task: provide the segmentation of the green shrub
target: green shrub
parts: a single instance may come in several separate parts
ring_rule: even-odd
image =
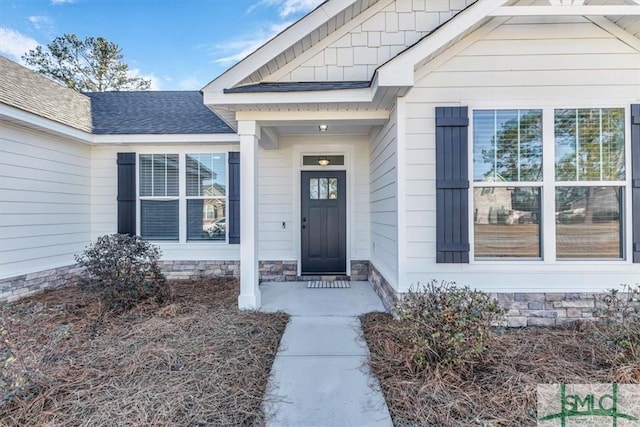
[[[632,361],[640,361],[640,285],[621,285],[623,293],[616,289],[611,289],[597,300],[597,307],[593,313],[596,319],[595,326],[596,337],[599,344],[609,350],[613,356],[612,363],[624,363]]]
[[[87,247],[83,254],[75,256],[78,264],[85,267],[90,274],[90,278],[81,283],[82,289],[98,297],[108,310],[121,312],[129,309],[141,301],[150,298],[161,304],[168,298],[168,288],[165,276],[161,273],[158,263],[160,252],[159,248],[141,239],[140,237],[120,234],[100,236],[96,242]]]
[[[451,368],[462,372],[470,371],[481,355],[487,342],[491,337],[493,324],[502,318],[504,311],[488,294],[446,281],[439,282],[435,281],[409,290],[396,305],[397,312],[403,335],[413,347],[413,362],[419,370],[429,366],[436,368]]]

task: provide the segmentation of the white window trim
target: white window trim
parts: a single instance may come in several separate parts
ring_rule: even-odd
[[[631,258],[633,237],[630,222],[632,217],[631,150],[630,106],[632,101],[622,100],[618,103],[602,102],[595,100],[582,100],[571,104],[564,102],[546,102],[542,103],[498,101],[486,102],[467,101],[460,104],[468,106],[469,117],[468,138],[468,167],[469,185],[468,196],[469,204],[468,215],[470,252],[469,257],[469,264],[480,265],[559,265],[563,266],[582,265],[586,262],[593,262],[603,266],[611,265],[632,264]],[[481,182],[474,182],[473,142],[473,111],[478,110],[508,110],[542,109],[543,132],[543,179],[540,183],[541,191],[541,259],[524,258],[475,258],[474,188],[486,186]],[[577,182],[555,181],[555,161],[544,161],[548,158],[555,159],[555,120],[554,113],[556,109],[580,109],[583,108],[620,108],[624,110],[625,118],[625,181],[580,181],[579,186],[623,187],[624,198],[622,206],[623,220],[621,224],[623,240],[622,245],[623,259],[601,259],[595,258],[573,259],[558,259],[556,252],[556,231],[555,220],[548,225],[546,219],[555,217],[555,188],[568,185],[575,186]],[[531,183],[492,183],[492,186],[516,187],[521,186],[531,187]]]
[[[141,236],[141,200],[174,200],[178,199],[179,203],[178,215],[179,235],[179,240],[148,240],[149,242],[157,244],[166,245],[188,244],[189,245],[213,245],[217,246],[229,244],[229,205],[228,201],[229,193],[229,152],[234,151],[232,148],[221,148],[215,149],[198,147],[197,149],[186,149],[176,150],[169,147],[158,147],[157,149],[141,151],[136,151],[136,234]],[[227,221],[224,240],[187,240],[187,199],[209,199],[206,197],[186,197],[186,156],[190,154],[223,154],[225,157],[225,171],[226,193],[224,197],[213,197],[225,200],[225,214]],[[153,154],[178,154],[179,179],[178,182],[179,187],[178,196],[164,197],[152,197],[140,196],[140,156]]]

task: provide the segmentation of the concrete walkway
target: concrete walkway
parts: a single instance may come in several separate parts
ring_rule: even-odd
[[[376,381],[369,373],[367,365],[368,349],[363,339],[358,315],[372,311],[384,311],[383,305],[368,282],[351,282],[351,289],[306,289],[306,282],[291,283],[268,283],[261,285],[262,311],[271,312],[281,310],[292,316],[283,336],[272,370],[265,406],[268,427],[320,427],[347,426],[360,427],[393,426],[385,401]]]

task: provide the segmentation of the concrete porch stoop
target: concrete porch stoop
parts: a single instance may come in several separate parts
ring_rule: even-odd
[[[372,311],[384,311],[384,306],[368,282],[351,282],[351,288],[316,289],[307,287],[307,282],[269,283],[261,285],[262,301],[262,311],[270,312],[283,311],[291,315],[291,319],[285,330],[272,370],[264,405],[268,427],[319,427],[346,426],[359,427],[394,426],[377,380],[370,374],[367,364],[369,353],[364,341],[358,315]]]

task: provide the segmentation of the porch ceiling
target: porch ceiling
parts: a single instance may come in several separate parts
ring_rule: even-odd
[[[269,121],[278,121],[282,124],[274,126],[286,133],[300,133],[308,125],[300,124],[300,117],[317,117],[313,124],[317,128],[318,120],[335,120],[342,122],[348,120],[351,126],[371,126],[366,123],[357,124],[353,121],[364,118],[370,121],[389,114],[397,98],[404,95],[408,89],[404,87],[379,87],[374,82],[371,87],[355,89],[323,91],[266,92],[250,93],[238,93],[225,95],[225,103],[219,103],[213,102],[210,108],[227,123],[236,130],[239,115],[246,117],[252,114],[269,116]],[[343,129],[342,124],[334,129]]]

